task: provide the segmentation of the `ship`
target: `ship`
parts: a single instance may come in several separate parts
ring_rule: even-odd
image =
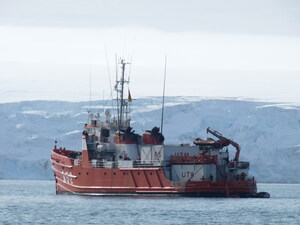
[[[109,109],[104,110],[104,116],[88,110],[88,120],[83,129],[81,151],[68,150],[64,147],[57,147],[57,140],[51,154],[51,159],[55,182],[56,194],[70,194],[100,196],[178,196],[213,197],[256,197],[267,198],[271,196],[266,192],[257,192],[256,180],[249,173],[250,162],[244,161],[239,161],[240,147],[238,143],[225,137],[208,126],[207,130],[214,138],[201,139],[195,138],[192,145],[188,144],[171,145],[165,144],[165,139],[158,126],[148,130],[141,135],[136,133],[131,126],[130,112],[131,96],[128,91],[128,98],[124,98],[125,86],[130,81],[125,78],[125,68],[127,64],[123,59],[119,62],[121,69],[120,78],[116,80],[115,90],[117,94],[116,100],[117,106],[116,115],[112,116]],[[228,145],[233,146],[236,150],[234,158],[230,159]]]

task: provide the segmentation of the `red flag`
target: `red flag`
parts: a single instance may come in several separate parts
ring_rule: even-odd
[[[132,100],[131,95],[129,89],[128,91],[128,102],[132,102]]]

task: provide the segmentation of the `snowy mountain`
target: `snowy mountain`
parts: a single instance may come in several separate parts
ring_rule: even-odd
[[[241,160],[250,161],[251,168],[250,172],[260,182],[300,182],[300,105],[259,102],[235,99],[211,99],[196,97],[166,97],[166,102],[163,132],[166,139],[165,144],[172,144],[191,143],[195,137],[207,138],[206,128],[211,127],[220,132],[225,136],[238,142],[241,147]],[[78,102],[46,101],[29,101],[25,102],[9,103],[0,104],[0,121],[1,125],[0,136],[1,147],[0,152],[0,179],[53,179],[50,160],[50,153],[54,145],[54,140],[57,139],[58,145],[69,149],[80,150],[81,144],[81,133],[87,118],[87,111],[90,107],[94,112],[99,112],[102,116],[104,109],[110,108],[113,113],[112,101]],[[155,126],[160,126],[161,110],[161,97],[149,97],[135,100],[131,106],[132,116],[132,125],[136,132],[140,133]],[[235,152],[234,148],[229,148],[233,156]]]

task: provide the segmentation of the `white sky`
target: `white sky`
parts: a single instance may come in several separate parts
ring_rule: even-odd
[[[107,69],[106,50],[108,54],[112,83],[115,79],[115,53],[130,61],[132,56],[130,89],[133,97],[161,95],[164,66],[164,55],[168,54],[166,95],[181,96],[235,97],[294,102],[300,102],[300,1],[266,1],[262,0],[230,1],[215,0],[209,1],[171,1],[117,0],[113,1],[95,0],[86,1],[80,0],[20,0],[0,1],[0,102],[41,99],[54,99],[76,101],[89,99],[89,75],[91,69],[92,79],[92,99],[107,98],[110,92]]]

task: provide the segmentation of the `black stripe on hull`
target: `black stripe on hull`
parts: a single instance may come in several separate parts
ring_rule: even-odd
[[[139,196],[146,197],[227,197],[227,194],[224,192],[214,192],[216,193],[210,192],[186,192],[182,193],[178,192],[171,193],[159,192],[155,193],[143,192],[137,192],[139,193],[133,192],[77,192],[61,191],[57,191],[56,194],[67,195],[71,195],[92,196],[97,196],[101,197],[103,196],[130,197],[141,197]],[[229,197],[236,198],[255,198],[257,194],[256,193],[252,194],[248,193],[231,193],[230,192]]]

